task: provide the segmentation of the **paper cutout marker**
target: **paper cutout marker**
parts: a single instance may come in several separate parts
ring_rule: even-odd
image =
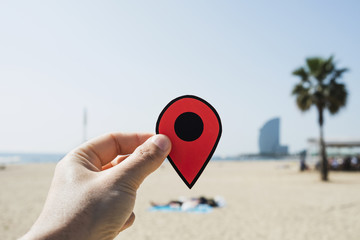
[[[170,139],[172,143],[172,149],[168,157],[170,163],[187,186],[191,189],[202,173],[212,156],[217,146],[221,136],[222,130],[221,121],[219,116],[215,109],[206,101],[196,96],[190,95],[185,95],[172,100],[163,110],[160,114],[156,124],[156,133],[167,135]]]

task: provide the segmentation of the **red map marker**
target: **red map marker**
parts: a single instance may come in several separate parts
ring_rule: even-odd
[[[215,109],[206,101],[198,97],[190,95],[185,95],[172,100],[161,112],[156,125],[156,134],[163,134],[169,137],[172,143],[172,149],[168,157],[170,162],[178,174],[187,186],[191,189],[205,168],[212,156],[217,146],[221,136],[222,128],[220,118]]]

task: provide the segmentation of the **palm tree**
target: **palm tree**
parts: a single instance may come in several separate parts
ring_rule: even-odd
[[[327,108],[331,114],[336,114],[340,108],[346,105],[347,95],[348,95],[345,84],[338,82],[344,72],[349,70],[345,68],[337,69],[332,56],[327,59],[316,57],[306,59],[306,65],[295,70],[292,74],[301,78],[300,82],[294,86],[292,94],[296,96],[296,102],[298,107],[301,111],[305,111],[309,110],[311,106],[315,106],[318,112],[318,122],[320,129],[320,142],[321,162],[320,167],[322,181],[328,181],[328,164],[326,154],[323,129],[324,119],[324,112]]]

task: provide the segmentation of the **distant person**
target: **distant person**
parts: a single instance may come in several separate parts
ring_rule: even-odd
[[[355,169],[356,171],[360,171],[360,156],[358,155],[359,156],[355,156],[356,160],[357,164],[356,162]]]
[[[352,157],[348,156],[346,157],[345,158],[343,164],[343,170],[346,171],[350,171],[351,169],[351,158]]]
[[[354,155],[351,159],[351,168],[354,170],[358,170],[358,166],[359,162],[358,158],[355,156]]]
[[[330,166],[332,170],[338,170],[339,166],[339,164],[336,158],[332,157],[334,158],[330,158],[329,160]]]
[[[99,137],[84,144],[70,152],[57,164],[51,186],[43,209],[39,217],[31,228],[21,239],[62,239],[66,240],[79,239],[95,240],[104,239],[113,239],[122,231],[131,226],[135,218],[133,211],[136,196],[136,192],[140,185],[147,176],[158,168],[169,153],[171,148],[171,141],[165,135],[141,134],[131,134],[113,133]],[[132,154],[119,164],[101,172],[101,169],[119,155]]]
[[[308,170],[308,167],[306,163],[306,156],[307,152],[306,150],[302,150],[304,151],[300,152],[300,171],[303,171]]]

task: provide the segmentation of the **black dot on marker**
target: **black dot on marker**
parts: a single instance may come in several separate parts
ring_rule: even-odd
[[[178,116],[176,120],[174,125],[175,131],[178,137],[183,140],[188,142],[193,141],[199,138],[201,135],[203,131],[203,122],[199,115],[196,114],[192,112],[185,112]]]

